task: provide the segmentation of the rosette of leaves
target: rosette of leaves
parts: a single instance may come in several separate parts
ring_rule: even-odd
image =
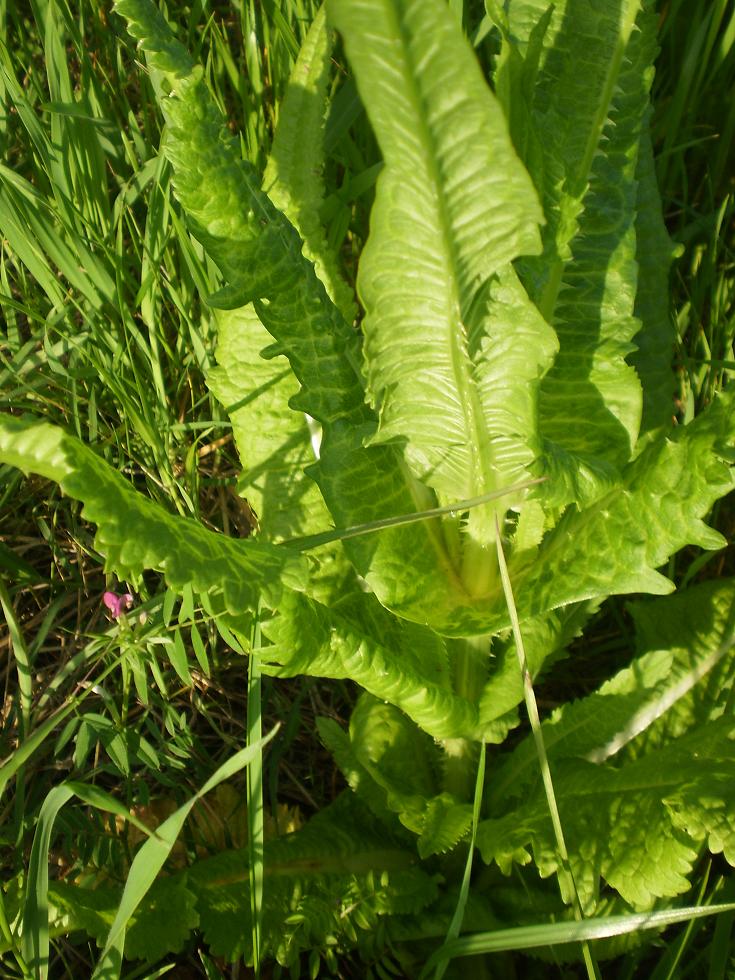
[[[384,159],[356,285],[364,316],[355,328],[354,303],[319,222],[332,38],[323,13],[312,27],[283,105],[269,164],[262,176],[243,159],[197,66],[150,0],[119,0],[117,5],[154,75],[167,128],[163,150],[174,169],[176,193],[193,232],[222,272],[223,287],[206,301],[219,312],[219,365],[209,382],[230,412],[243,468],[241,485],[259,516],[259,532],[249,541],[232,542],[146,502],[74,437],[29,421],[2,420],[0,451],[3,460],[54,479],[84,503],[111,569],[132,581],[146,566],[161,570],[174,590],[188,583],[236,628],[260,602],[267,608],[263,648],[252,652],[270,674],[352,678],[367,692],[348,735],[323,724],[321,733],[367,806],[416,835],[421,856],[443,853],[463,837],[470,823],[468,796],[477,742],[503,742],[523,695],[496,558],[496,527],[501,532],[532,673],[553,662],[607,595],[673,591],[659,567],[685,544],[718,549],[725,540],[703,522],[713,503],[732,488],[733,397],[725,392],[688,425],[674,426],[667,276],[673,249],[662,222],[648,128],[656,26],[651,0],[560,0],[487,5],[501,44],[491,90],[460,27],[442,0],[327,0],[327,15],[339,33]],[[672,850],[637,839],[622,871],[601,807],[575,868],[590,909],[601,877],[633,905],[680,893],[701,842],[732,856],[722,829],[705,816],[696,775],[673,766],[680,780],[662,799],[628,796],[657,764],[643,756],[620,771],[589,747],[569,765],[559,758],[562,801],[572,823],[579,788],[665,810]],[[505,799],[488,801],[479,849],[504,869],[532,855],[543,874],[557,869],[544,804],[534,795],[519,816]],[[625,727],[636,700],[611,690],[600,725]],[[730,737],[727,719],[713,720],[711,776],[725,794],[719,763]],[[422,772],[407,782],[391,746],[406,739],[420,754]],[[663,738],[668,766],[682,750],[672,730]],[[645,850],[644,884],[629,885]],[[688,749],[699,752],[708,738],[693,731]]]

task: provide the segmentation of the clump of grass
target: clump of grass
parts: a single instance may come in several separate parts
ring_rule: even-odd
[[[12,6],[1,13],[0,78],[4,102],[0,133],[4,164],[0,166],[0,386],[6,411],[42,415],[78,434],[160,504],[231,534],[247,535],[255,518],[234,490],[238,468],[224,414],[203,381],[213,362],[214,333],[209,312],[198,298],[217,289],[217,272],[188,233],[172,196],[169,168],[157,151],[162,133],[150,80],[135,67],[136,53],[120,19],[107,8],[84,1],[71,8],[63,4]],[[243,662],[220,637],[204,610],[190,603],[174,617],[157,575],[147,576],[124,625],[108,618],[101,602],[106,587],[126,591],[130,585],[109,580],[79,507],[43,480],[25,480],[3,466],[0,498],[3,534],[0,569],[6,623],[2,758],[19,761],[3,800],[3,880],[21,882],[36,818],[49,789],[68,775],[114,790],[127,806],[144,806],[157,797],[180,803],[201,786],[217,765],[246,742]],[[171,18],[189,23],[189,38],[208,65],[212,86],[234,120],[248,120],[244,152],[261,163],[269,144],[280,98],[315,5],[306,2],[268,16],[255,3],[193,12],[171,8]],[[126,842],[92,811],[71,806],[60,819],[53,855],[63,875],[102,879],[124,874]],[[320,807],[325,787],[310,780],[310,751],[290,765],[281,786],[275,768],[265,770],[270,800]],[[304,740],[300,722],[309,689],[274,696],[265,682],[264,723],[287,722],[279,753]],[[51,967],[58,975],[89,974],[95,958],[59,938]],[[190,683],[182,683],[164,650],[179,644],[194,667]]]

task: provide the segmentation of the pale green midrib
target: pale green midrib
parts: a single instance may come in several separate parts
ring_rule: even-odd
[[[468,447],[470,471],[470,496],[474,496],[493,488],[490,453],[476,452],[476,447],[489,447],[490,441],[484,417],[479,410],[479,400],[471,376],[469,359],[463,351],[450,322],[448,326],[449,342],[454,376],[463,414],[465,432],[474,435],[475,441],[470,440]],[[451,296],[460,319],[461,331],[465,330],[461,298],[456,285],[459,281],[459,264],[446,202],[437,162],[436,144],[427,121],[427,114],[423,109],[425,104],[416,85],[415,63],[411,55],[410,45],[402,22],[396,17],[393,4],[387,2],[386,9],[400,37],[406,63],[410,70],[406,87],[410,93],[409,97],[417,112],[423,138],[420,143],[430,148],[426,158],[427,168],[432,179],[437,193],[437,208],[445,252],[451,272]],[[471,306],[468,300],[467,309]]]
[[[372,850],[358,851],[351,854],[324,855],[317,857],[303,857],[267,862],[265,872],[267,877],[291,877],[297,874],[358,874],[379,870],[405,870],[416,866],[418,862],[415,856],[409,852],[396,849],[376,849]],[[208,889],[224,887],[249,880],[247,868],[202,881],[198,880],[196,884]]]
[[[606,761],[599,763],[590,763],[576,752],[572,756],[560,757],[555,763],[577,761],[593,768],[598,772],[611,772],[615,776],[610,783],[604,785],[597,782],[591,785],[587,779],[583,786],[572,785],[561,788],[560,797],[564,801],[592,799],[604,796],[613,796],[618,797],[622,794],[635,794],[666,789],[676,789],[682,786],[681,770],[668,768],[663,765],[645,769],[642,764],[645,760],[652,761],[646,756],[629,764],[631,769],[640,767],[641,771],[631,774],[628,767],[617,769]],[[723,758],[718,759],[706,758],[706,762],[711,773],[717,766],[727,761]],[[516,779],[517,770],[504,780],[504,784]],[[494,799],[499,800],[503,798],[499,792],[493,793]],[[522,768],[527,768],[532,759],[524,763]],[[502,817],[490,819],[505,819]]]
[[[619,76],[621,66],[640,6],[640,0],[628,0],[626,12],[623,17],[615,53],[609,64],[604,88],[599,102],[595,119],[589,131],[585,150],[574,178],[573,186],[576,191],[574,195],[567,192],[562,195],[559,204],[560,210],[563,201],[572,199],[583,194],[588,185],[592,164],[609,111],[615,86]],[[552,323],[566,262],[560,258],[556,258],[540,300],[538,308],[548,323]]]
[[[452,560],[451,555],[445,543],[441,528],[441,518],[421,521],[430,545],[437,557],[437,561],[446,578],[447,583],[453,590],[455,595],[471,600],[463,580]],[[417,512],[427,508],[428,498],[434,493],[426,487],[412,474],[408,465],[403,456],[394,449],[394,457],[398,468]]]

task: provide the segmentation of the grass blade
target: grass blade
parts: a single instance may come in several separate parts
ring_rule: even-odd
[[[547,802],[564,876],[559,876],[563,900],[571,901],[576,920],[581,921],[584,916],[570,864],[554,790],[533,684],[527,661],[510,579],[503,549],[500,526],[496,515],[496,537],[497,553],[502,584],[510,618],[523,683],[524,697],[538,756]],[[586,941],[583,945],[583,954],[589,977],[600,979],[598,970],[593,960]]]
[[[150,888],[174,846],[189,813],[197,801],[211,790],[259,757],[263,747],[272,739],[278,729],[274,728],[265,738],[241,750],[224,763],[194,796],[176,811],[157,828],[156,836],[150,836],[137,853],[131,865],[124,891],[104,947],[91,980],[109,980],[118,976],[127,925],[134,912]]]
[[[248,827],[248,852],[250,887],[251,920],[254,970],[257,978],[260,974],[261,937],[263,913],[264,869],[264,830],[262,758],[261,687],[261,667],[258,655],[253,653],[249,656],[248,669],[247,719],[247,744],[258,749],[247,771],[246,780]],[[260,605],[252,631],[252,650],[257,650],[261,644]]]
[[[441,961],[460,957],[552,946],[580,942],[585,942],[647,930],[664,928],[670,925],[705,916],[732,913],[735,909],[735,903],[701,907],[697,906],[646,913],[595,918],[580,922],[550,923],[512,928],[485,933],[479,933],[448,943],[431,956],[426,965],[427,970]]]
[[[361,524],[346,528],[340,528],[299,538],[294,538],[284,543],[300,552],[312,549],[331,542],[360,536],[387,528],[409,524],[445,515],[453,515],[507,495],[519,492],[544,482],[544,477],[524,481],[468,499],[457,501],[451,504],[425,510],[390,517]]]
[[[486,755],[484,743],[481,748],[478,765],[473,806],[473,814],[471,834],[468,854],[456,908],[449,927],[444,945],[456,939],[459,935],[469,894],[470,885],[477,829],[483,795]],[[449,960],[437,962],[435,974],[435,980],[442,980],[448,964]],[[424,978],[427,974],[425,969],[420,976]]]

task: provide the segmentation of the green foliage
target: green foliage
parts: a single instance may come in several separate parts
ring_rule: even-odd
[[[732,783],[734,773],[732,743],[735,727],[731,719],[722,719],[618,769],[612,766],[600,766],[578,759],[560,760],[554,768],[555,791],[565,832],[572,849],[572,867],[580,896],[589,911],[594,910],[601,879],[614,888],[633,908],[649,909],[656,898],[677,896],[689,889],[688,877],[703,843],[714,853],[722,853],[733,864]],[[525,863],[533,859],[543,877],[559,870],[559,858],[541,793],[537,792],[522,806],[500,818],[483,821],[478,830],[478,845],[485,861],[496,861],[507,873],[513,861]]]
[[[167,513],[135,492],[125,480],[89,448],[73,437],[50,425],[5,417],[0,425],[0,451],[5,461],[57,481],[64,491],[85,503],[85,517],[98,525],[96,545],[106,557],[109,569],[115,571],[121,579],[137,583],[144,569],[161,569],[172,588],[181,591],[187,586],[211,597],[236,622],[249,609],[255,608],[260,594],[272,605],[276,606],[284,586],[302,588],[306,582],[306,564],[304,559],[264,543],[252,541],[239,542],[206,530],[196,521]]]
[[[131,919],[125,937],[125,955],[129,958],[156,962],[169,953],[182,951],[192,929],[199,925],[195,894],[186,887],[186,878],[182,876],[168,876],[157,879]],[[60,881],[50,885],[49,896],[59,927],[69,931],[83,931],[102,947],[112,924],[121,896],[121,889],[103,885],[93,889],[79,888]]]
[[[415,856],[384,827],[376,828],[368,814],[349,793],[315,816],[304,829],[266,843],[266,877],[262,955],[271,956],[286,967],[298,963],[300,953],[330,945],[338,952],[354,948],[390,916],[401,929],[435,900],[439,878],[416,866]],[[233,962],[242,956],[252,964],[251,934],[244,926],[250,911],[246,852],[227,851],[198,861],[187,870],[162,877],[154,883],[132,917],[125,936],[125,956],[154,962],[167,952],[181,949],[193,928],[199,927],[213,953]],[[74,931],[83,931],[101,943],[108,934],[121,898],[120,889],[107,885],[88,890],[59,882],[50,886],[49,895],[53,908],[52,919]]]
[[[192,614],[195,594],[236,649],[256,610],[264,609],[252,646],[254,676],[348,678],[362,689],[346,730],[330,717],[316,724],[351,789],[294,833],[267,842],[264,855],[231,851],[196,861],[154,883],[191,805],[178,809],[139,850],[124,889],[51,885],[58,925],[106,941],[97,974],[119,969],[121,954],[153,961],[184,946],[196,927],[214,955],[257,964],[265,956],[298,970],[301,954],[330,956],[396,940],[458,934],[470,871],[455,916],[450,905],[475,840],[484,861],[504,872],[533,862],[541,877],[558,875],[562,896],[549,898],[544,914],[564,918],[578,894],[585,915],[614,900],[643,911],[683,893],[705,848],[735,864],[730,579],[632,605],[639,649],[592,694],[562,704],[541,726],[574,881],[571,887],[538,773],[537,745],[529,735],[490,760],[487,792],[471,803],[479,755],[518,724],[523,688],[494,546],[499,529],[533,676],[578,653],[577,639],[607,597],[636,593],[664,596],[675,589],[673,557],[688,545],[716,551],[727,542],[704,520],[733,486],[734,394],[723,390],[674,426],[673,332],[668,305],[668,270],[674,251],[662,219],[650,134],[656,18],[651,0],[488,3],[485,26],[494,46],[492,90],[445,0],[330,0],[314,19],[294,66],[263,173],[255,164],[263,122],[247,121],[245,142],[232,138],[206,76],[151,0],[118,0],[116,9],[143,50],[166,128],[156,173],[165,196],[167,164],[188,228],[218,271],[197,281],[218,330],[216,361],[206,380],[230,419],[242,467],[239,487],[258,517],[250,540],[237,541],[145,498],[93,448],[54,425],[7,416],[0,420],[0,461],[57,482],[98,528],[94,546],[120,579],[139,584],[147,568],[164,574],[163,620],[168,624],[178,593],[199,666],[210,666]],[[345,268],[324,225],[329,128],[341,90],[333,79],[334,38],[326,17],[338,32],[382,157],[368,234],[357,269],[358,312]],[[148,742],[123,738],[110,720],[92,712],[67,734],[81,763],[96,737],[123,774]],[[52,274],[19,244],[23,211],[0,199],[18,253],[57,307],[63,302]],[[260,949],[253,948],[248,864],[262,861],[264,880]],[[34,963],[48,959],[48,918],[40,901],[23,947]],[[499,873],[491,868],[478,877],[466,914],[490,904]],[[184,685],[193,683],[180,628],[175,629],[168,660]],[[101,308],[114,299],[113,280],[98,272],[88,302]],[[126,652],[141,701],[147,680],[133,640]],[[331,526],[351,532],[306,554],[311,536]],[[362,526],[438,509],[446,511],[370,529]],[[255,94],[262,82],[251,52],[248,74]],[[56,248],[56,265],[76,265]],[[31,129],[33,115],[13,88]]]
[[[574,855],[575,879],[591,909],[600,891],[600,878],[616,889],[633,907],[648,908],[655,897],[672,897],[688,889],[688,877],[702,844],[732,860],[732,830],[729,824],[733,722],[723,711],[733,685],[732,639],[733,581],[705,583],[673,597],[633,605],[641,652],[635,661],[587,698],[560,707],[543,725],[544,741],[553,768],[555,788],[567,837]],[[500,815],[479,825],[478,844],[486,861],[495,860],[506,872],[513,861],[529,861],[529,844],[541,874],[551,874],[558,865],[548,818],[543,812],[533,744],[529,738],[505,758],[490,794],[490,808]]]

